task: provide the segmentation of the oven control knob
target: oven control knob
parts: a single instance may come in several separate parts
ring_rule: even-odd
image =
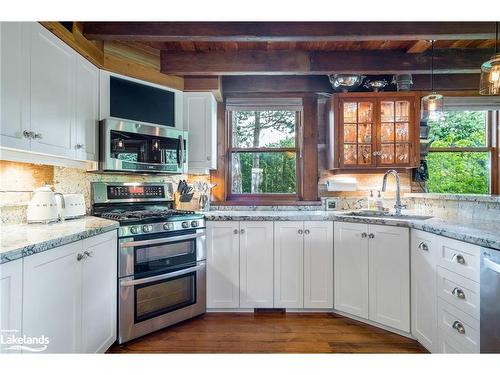
[[[172,223],[165,223],[163,226],[164,230],[170,230],[174,229],[174,224]]]
[[[183,227],[181,228],[189,228],[189,223],[187,221],[183,221],[185,222],[182,222],[181,226]]]
[[[142,230],[147,233],[152,231],[153,229],[152,225],[143,225]]]
[[[138,234],[140,232],[140,228],[138,227],[131,227],[130,230],[131,233],[134,234]]]
[[[191,227],[196,228],[194,227],[198,227],[199,223],[198,225],[198,222],[195,220],[191,222]]]

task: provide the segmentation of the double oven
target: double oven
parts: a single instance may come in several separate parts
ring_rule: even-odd
[[[122,343],[197,315],[203,314],[206,309],[206,273],[205,228],[184,230],[180,233],[141,235],[123,238],[119,239],[119,278],[118,282],[119,294],[119,313],[118,342]]]

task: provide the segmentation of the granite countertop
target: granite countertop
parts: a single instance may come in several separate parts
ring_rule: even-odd
[[[0,236],[0,264],[15,260],[73,242],[113,230],[119,227],[118,222],[113,221],[90,216],[83,217],[83,218],[48,224],[18,224],[2,225]]]
[[[387,218],[355,217],[346,215],[349,211],[285,211],[281,212],[271,211],[236,211],[210,211],[204,213],[207,221],[223,221],[227,220],[246,221],[295,221],[324,220],[374,224],[398,226],[417,229],[489,248],[500,250],[500,223],[496,222],[473,219],[458,218],[454,219],[444,219],[436,217],[425,220],[414,220]],[[406,211],[407,215],[412,213]]]

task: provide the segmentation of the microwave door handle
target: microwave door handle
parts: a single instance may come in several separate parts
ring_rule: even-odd
[[[157,281],[166,280],[193,272],[197,271],[205,267],[205,263],[198,264],[199,265],[185,269],[168,273],[169,274],[164,274],[150,277],[133,280],[124,280],[120,282],[120,286],[126,287],[131,286],[153,282]]]
[[[205,236],[205,232],[202,232],[191,235],[177,236],[176,237],[156,239],[150,240],[137,241],[125,242],[120,245],[122,247],[132,247],[146,245],[152,245],[156,244],[169,243],[183,241],[194,239]]]

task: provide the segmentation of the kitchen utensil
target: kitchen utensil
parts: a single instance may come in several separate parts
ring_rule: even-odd
[[[185,194],[182,194],[180,197],[180,202],[190,202],[192,199],[194,195],[193,193],[189,193]]]
[[[388,83],[385,79],[381,79],[383,80],[371,80],[373,81],[367,80],[363,87],[370,88],[375,92],[377,92],[382,89],[389,84]]]
[[[28,206],[27,211],[27,219],[28,223],[47,223],[57,221],[60,217],[58,211],[56,196],[61,196],[61,207],[65,208],[65,200],[61,193],[54,193],[48,185],[45,185],[35,190]]]
[[[62,200],[60,195],[56,195],[56,199],[58,204],[59,216],[65,219],[69,219],[83,217],[86,213],[86,209],[85,202],[83,194],[63,194],[64,199],[65,203],[65,208],[62,208]]]
[[[329,76],[329,80],[332,86],[335,90],[340,91],[346,92],[354,89],[358,87],[363,81],[363,79],[367,77],[362,75],[356,74],[334,74]]]

